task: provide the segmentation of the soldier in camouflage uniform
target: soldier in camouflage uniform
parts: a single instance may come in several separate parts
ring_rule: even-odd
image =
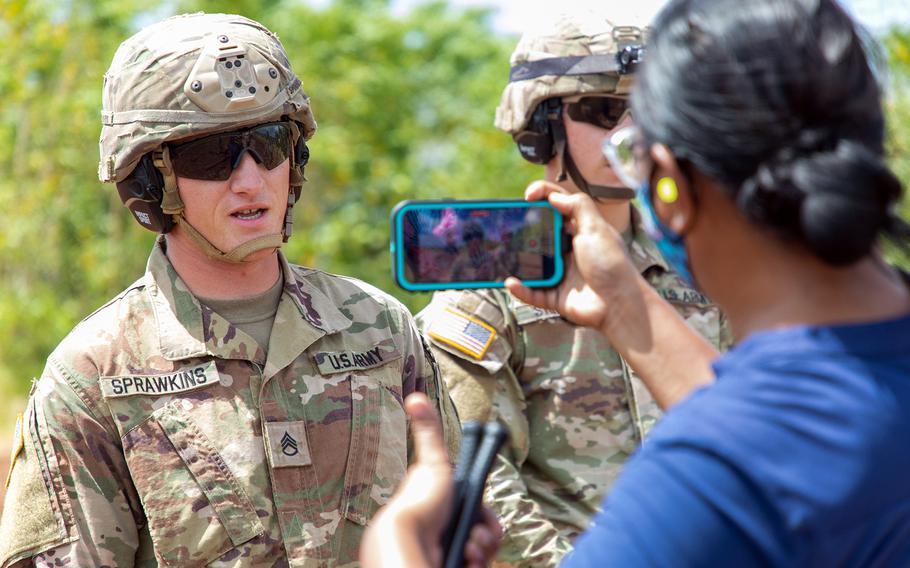
[[[486,500],[501,520],[504,536],[497,564],[520,566],[554,565],[571,549],[573,538],[585,529],[622,466],[661,415],[661,410],[640,379],[598,331],[573,325],[556,314],[520,302],[502,289],[438,292],[417,320],[431,342],[461,419],[498,419],[510,429],[510,444],[498,458],[488,482]],[[524,158],[546,166],[546,177],[570,192],[585,191],[597,197],[601,213],[623,236],[634,264],[646,279],[695,328],[718,347],[725,347],[731,338],[719,308],[670,270],[642,228],[637,210],[629,202],[634,193],[621,185],[601,156],[601,143],[613,130],[628,121],[627,100],[632,72],[644,38],[640,28],[562,17],[548,33],[524,35],[513,54],[511,75],[496,116],[496,126],[512,134]],[[467,326],[483,336],[467,342],[458,330]]]
[[[458,423],[431,356],[406,308],[386,294],[357,280],[289,264],[279,248],[290,232],[290,207],[299,196],[307,154],[305,142],[316,130],[309,103],[277,37],[256,22],[238,16],[197,14],[172,18],[146,28],[121,45],[105,78],[100,178],[115,183],[139,223],[162,231],[143,277],[80,323],[50,356],[19,420],[0,533],[0,566],[339,566],[355,564],[360,538],[371,515],[387,501],[406,470],[411,451],[402,399],[416,390],[427,394],[448,425],[450,445],[458,444]]]

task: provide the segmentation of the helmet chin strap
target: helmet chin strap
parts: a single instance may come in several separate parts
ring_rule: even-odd
[[[587,182],[577,167],[569,151],[567,146],[563,156],[563,169],[560,175],[564,178],[567,170],[570,178],[579,189],[596,199],[616,199],[629,200],[635,197],[635,191],[629,188],[622,186],[608,186],[591,184]]]
[[[553,122],[553,128],[555,148],[560,161],[560,170],[556,181],[561,182],[565,180],[567,174],[574,184],[582,191],[595,199],[615,199],[630,200],[635,197],[635,190],[622,186],[606,186],[587,183],[571,156],[564,125],[561,119]]]
[[[260,236],[245,242],[226,252],[218,248],[207,239],[189,223],[182,213],[174,215],[175,222],[198,247],[210,258],[233,264],[242,264],[252,254],[261,250],[271,249],[276,252],[284,242],[282,233],[276,233]]]
[[[252,254],[261,250],[271,249],[276,252],[286,240],[286,236],[282,233],[275,233],[259,236],[241,244],[229,251],[223,251],[214,245],[194,227],[189,223],[184,214],[185,207],[179,195],[176,179],[169,156],[169,149],[166,145],[160,153],[156,153],[153,159],[156,167],[161,171],[164,179],[164,195],[162,201],[162,211],[166,214],[172,215],[176,223],[187,236],[192,241],[209,257],[221,261],[234,264],[241,264]],[[288,223],[294,192],[289,189],[288,206],[285,221],[285,227],[289,228]]]

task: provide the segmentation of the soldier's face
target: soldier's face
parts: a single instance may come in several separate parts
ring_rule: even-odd
[[[270,170],[258,163],[249,153],[245,153],[226,181],[208,181],[177,177],[179,192],[185,206],[185,216],[188,222],[221,251],[228,251],[257,237],[282,232],[289,188],[289,159]],[[264,250],[253,254],[272,255],[272,251]]]
[[[618,178],[603,155],[602,148],[603,142],[615,131],[632,123],[631,118],[628,114],[612,129],[605,129],[586,122],[574,120],[564,112],[564,121],[568,143],[571,155],[582,175],[589,184],[617,187],[622,187],[623,183]],[[549,181],[555,181],[559,172],[559,161],[557,156],[546,167],[546,173]],[[580,191],[568,177],[561,185],[571,192]]]

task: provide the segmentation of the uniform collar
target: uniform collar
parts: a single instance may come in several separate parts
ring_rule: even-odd
[[[284,290],[277,311],[273,329],[281,332],[273,332],[270,339],[268,358],[263,374],[266,380],[297,358],[304,351],[317,340],[327,334],[332,334],[348,329],[351,325],[351,321],[321,289],[314,284],[308,276],[316,271],[297,267],[291,267],[283,253],[279,249],[278,256],[284,276]]]
[[[670,269],[652,240],[647,236],[642,222],[641,215],[637,208],[633,205],[631,209],[631,221],[629,229],[624,232],[622,236],[633,264],[642,275],[653,267],[660,267],[665,273]]]
[[[163,250],[163,242],[160,238],[150,255],[144,280],[155,315],[159,338],[161,355],[169,361],[204,356],[213,356],[226,359],[243,359],[252,361],[274,371],[284,367],[310,345],[324,335],[338,332],[350,326],[350,322],[327,296],[306,279],[306,273],[293,270],[280,250],[278,254],[285,281],[275,320],[274,328],[282,331],[271,336],[267,362],[264,350],[253,340],[211,309],[200,304],[177,273]]]

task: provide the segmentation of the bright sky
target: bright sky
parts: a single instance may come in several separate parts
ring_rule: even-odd
[[[550,0],[449,0],[452,5],[461,6],[488,6],[496,10],[493,20],[496,29],[503,32],[518,34],[527,29],[535,27],[553,11],[554,2]],[[841,0],[851,13],[874,32],[880,32],[895,24],[910,27],[910,0]],[[560,10],[575,11],[595,8],[603,11],[605,4],[610,4],[609,13],[618,15],[626,13],[632,18],[648,20],[664,4],[666,0],[559,0],[558,5]],[[404,12],[414,5],[421,3],[421,0],[393,0],[396,10]],[[629,19],[616,17],[617,20],[630,21]]]

